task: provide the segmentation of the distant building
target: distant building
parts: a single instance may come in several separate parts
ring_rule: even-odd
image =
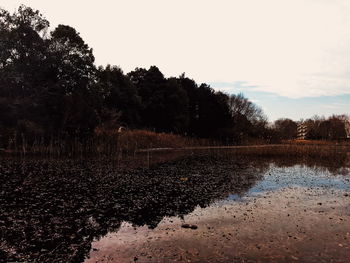
[[[349,139],[350,137],[350,115],[345,122],[346,137]]]
[[[298,123],[297,130],[297,139],[301,140],[305,140],[307,135],[307,126],[306,124],[301,122],[302,123]]]
[[[310,127],[304,122],[299,122],[297,128],[297,139],[301,140],[305,140],[308,135],[310,131]],[[340,120],[344,123],[345,132],[346,132],[345,138],[350,140],[350,116],[349,117]],[[326,138],[330,139],[331,137],[331,133],[335,133],[337,128],[333,125],[329,126],[331,124],[328,124],[327,132],[327,135],[323,134],[323,138],[325,139]],[[320,132],[322,132],[320,129],[320,125],[323,125],[321,124],[326,122],[324,121],[320,121],[322,122],[317,125],[316,130],[318,136],[322,136]],[[338,137],[334,137],[333,139],[344,139],[343,135],[342,134],[340,138],[338,134]],[[327,125],[322,128],[324,129]]]

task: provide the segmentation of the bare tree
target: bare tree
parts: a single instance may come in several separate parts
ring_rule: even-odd
[[[236,95],[232,94],[229,99],[229,104],[232,116],[234,117],[239,115],[243,115],[244,116],[253,124],[260,122],[265,122],[267,119],[261,108],[246,98],[244,96],[242,93],[240,93]]]

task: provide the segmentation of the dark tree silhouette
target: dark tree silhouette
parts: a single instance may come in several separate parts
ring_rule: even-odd
[[[262,109],[244,97],[245,96],[241,93],[237,95],[232,94],[229,98],[229,105],[234,124],[232,131],[233,137],[236,143],[241,143],[248,140],[250,138],[266,139],[270,134],[267,127],[267,119],[262,110]]]
[[[88,47],[75,29],[69,26],[59,25],[51,34],[49,49],[51,57],[51,68],[53,72],[55,82],[49,87],[46,99],[48,108],[50,108],[50,113],[56,117],[55,127],[71,136],[79,136],[91,134],[98,122],[98,117],[94,108],[94,93],[91,88],[96,78],[96,70],[94,64],[94,57],[92,53],[92,49]]]
[[[136,127],[140,124],[140,119],[141,99],[137,92],[136,87],[126,75],[124,75],[122,70],[118,67],[107,65],[105,69],[101,66],[98,70],[98,80],[95,89],[99,92],[99,96],[102,100],[101,104],[102,103],[101,107],[105,107],[112,112],[117,113],[121,115],[119,119],[122,125],[130,127]]]
[[[277,135],[279,138],[280,139],[295,139],[297,135],[297,126],[298,126],[296,122],[290,119],[286,118],[282,118],[277,120],[274,122],[274,127],[277,133]]]
[[[345,115],[333,115],[326,119],[327,118],[316,116],[310,119],[308,119],[304,122],[308,128],[307,137],[308,139],[329,140],[333,140],[344,139],[347,137],[346,126],[346,122],[348,117]]]
[[[277,120],[273,129],[268,127],[266,118],[261,108],[245,98],[243,94],[231,95],[215,91],[205,83],[199,85],[184,74],[178,77],[165,78],[157,66],[152,66],[148,69],[138,68],[125,75],[119,67],[109,65],[96,69],[93,52],[74,28],[67,25],[59,25],[50,33],[49,22],[37,11],[22,5],[12,14],[0,8],[0,133],[1,147],[6,147],[12,143],[33,143],[39,140],[47,144],[56,140],[84,142],[85,139],[93,138],[98,131],[110,129],[112,133],[121,125],[130,128],[149,129],[161,132],[170,132],[194,137],[213,138],[228,143],[245,143],[252,139],[266,140],[277,139],[290,139],[295,137],[296,123],[288,119]],[[310,119],[306,121],[308,128],[308,138],[313,139],[336,139],[346,137],[344,116],[334,116],[328,119]]]
[[[9,136],[16,137],[20,137],[19,133],[27,132],[33,135],[43,133],[43,127],[46,123],[45,109],[41,103],[40,99],[46,88],[48,75],[47,64],[48,55],[46,32],[50,23],[38,12],[24,6],[20,6],[17,12],[11,14],[4,10],[0,10],[0,109],[2,109],[0,116],[0,124],[3,140],[6,145]]]

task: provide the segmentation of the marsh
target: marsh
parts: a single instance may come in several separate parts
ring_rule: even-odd
[[[305,262],[344,262],[350,253],[350,157],[348,152],[340,152],[329,158],[315,158],[310,156],[278,157],[245,155],[219,150],[205,153],[192,152],[182,153],[160,162],[151,163],[149,167],[139,165],[132,168],[123,167],[108,160],[92,159],[3,158],[1,162],[0,223],[1,234],[0,245],[0,257],[6,261],[45,262],[128,262],[135,260],[141,262],[204,262],[245,262],[250,259],[259,262],[288,262],[296,259]],[[164,155],[161,151],[153,154],[153,159]],[[183,228],[187,224],[197,228]]]

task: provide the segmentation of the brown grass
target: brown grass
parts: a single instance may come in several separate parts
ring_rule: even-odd
[[[129,130],[123,132],[119,134],[118,139],[118,145],[119,151],[127,152],[131,152],[143,150],[148,149],[179,149],[187,147],[200,146],[208,146],[219,145],[219,143],[213,140],[192,138],[174,134],[164,133],[158,133],[150,131],[144,130]]]
[[[133,151],[141,149],[154,148],[180,148],[185,147],[187,143],[187,139],[178,135],[162,133],[157,133],[149,131],[141,130],[131,130],[120,133],[118,140],[118,145],[122,150]]]
[[[93,155],[115,156],[124,155],[134,155],[138,152],[153,149],[165,150],[180,149],[192,150],[203,147],[202,151],[222,151],[225,146],[221,143],[214,140],[192,138],[168,133],[160,133],[144,130],[124,130],[120,132],[116,129],[105,132],[96,132],[93,137],[82,143],[78,138],[67,141],[62,138],[50,138],[49,143],[39,138],[30,143],[23,138],[16,144],[16,139],[14,144],[7,149],[2,150],[3,153],[14,154],[37,154],[47,156],[73,156],[86,154]],[[283,155],[315,155],[320,156],[341,150],[350,150],[350,141],[326,141],[304,140],[295,140],[283,141],[282,144],[268,145],[262,145],[264,141],[256,140],[251,142],[245,146],[226,146],[230,148],[225,150],[234,153],[260,156],[258,155],[270,156]],[[219,149],[209,149],[210,147]]]
[[[350,145],[350,140],[336,140],[332,141],[328,140],[301,140],[295,139],[297,140],[286,140],[281,142],[284,144],[303,145]]]
[[[350,145],[342,145],[344,146],[336,145],[267,145],[263,146],[251,146],[241,147],[229,148],[222,150],[218,150],[218,155],[224,157],[226,156],[230,158],[232,156],[249,156],[253,157],[282,158],[288,159],[289,158],[307,158],[324,160],[336,162],[339,157],[345,155],[350,152]]]
[[[165,149],[161,151],[152,151],[146,150],[137,152],[133,155],[122,153],[118,155],[117,160],[120,166],[130,167],[130,168],[136,165],[141,166],[148,167],[153,164],[170,161],[180,158],[185,158],[188,156],[211,156],[217,158],[230,160],[243,159],[260,161],[268,159],[279,160],[284,163],[297,160],[302,163],[308,163],[312,165],[318,165],[322,164],[331,167],[342,167],[346,163],[348,164],[350,150],[350,146],[320,145],[257,145],[255,146],[243,146],[221,147],[190,147],[169,149]]]

